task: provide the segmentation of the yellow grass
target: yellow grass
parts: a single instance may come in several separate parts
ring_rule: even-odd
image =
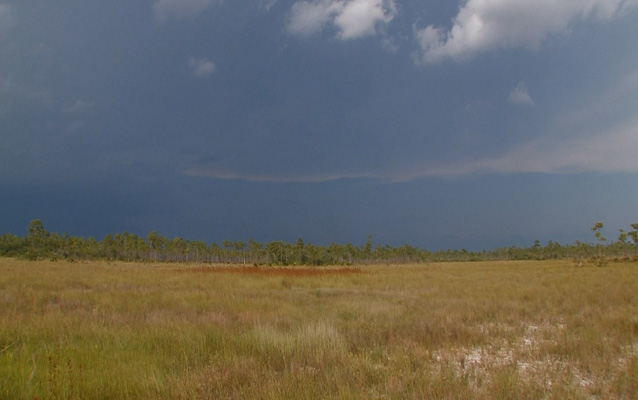
[[[525,399],[604,398],[633,399],[638,398],[638,264],[613,262],[606,267],[576,267],[572,262],[484,262],[362,267],[358,269],[320,268],[325,273],[315,274],[288,269],[204,268],[200,265],[158,264],[31,262],[0,258],[0,399],[144,399],[153,398],[216,399],[220,398],[273,399]]]

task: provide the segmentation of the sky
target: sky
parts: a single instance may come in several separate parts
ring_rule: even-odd
[[[41,218],[49,231],[101,239],[108,233],[128,231],[145,237],[153,229],[166,236],[209,242],[298,240],[325,246],[333,242],[363,244],[371,234],[376,244],[411,245],[427,249],[488,249],[507,246],[531,246],[534,241],[595,242],[590,227],[600,220],[610,241],[638,219],[638,0],[181,0],[97,1],[75,0],[0,0],[0,233],[26,235],[29,221]]]

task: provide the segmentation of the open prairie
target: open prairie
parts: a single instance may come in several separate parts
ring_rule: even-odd
[[[297,267],[291,268],[170,264],[31,262],[0,258],[0,398],[5,399],[319,399],[539,399],[638,398],[638,263],[612,263],[604,267],[576,267],[573,262],[491,262],[347,267]]]

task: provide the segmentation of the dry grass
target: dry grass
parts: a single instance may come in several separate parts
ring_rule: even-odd
[[[246,274],[266,276],[287,276],[294,277],[336,275],[344,275],[362,272],[360,268],[346,267],[335,268],[325,267],[270,267],[272,266],[262,267],[257,265],[249,266],[242,265],[228,266],[211,266],[205,265],[194,267],[179,268],[176,270],[180,272],[205,273],[223,273]]]
[[[638,398],[638,266],[634,263],[578,268],[567,262],[457,263],[360,268],[269,268],[156,264],[31,262],[0,258],[0,399],[182,398],[333,399],[539,399],[634,399]]]

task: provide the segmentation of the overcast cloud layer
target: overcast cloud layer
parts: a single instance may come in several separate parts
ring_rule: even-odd
[[[588,240],[588,226],[603,219],[613,231],[638,221],[638,45],[638,0],[462,0],[458,2],[409,0],[156,0],[145,2],[0,1],[0,207],[0,232],[22,233],[31,218],[42,218],[57,230],[100,237],[110,231],[127,229],[142,234],[158,229],[168,235],[207,240],[294,240],[298,237],[321,243],[367,240],[368,234],[391,244],[411,243],[425,247],[482,247],[533,243],[534,239]]]

